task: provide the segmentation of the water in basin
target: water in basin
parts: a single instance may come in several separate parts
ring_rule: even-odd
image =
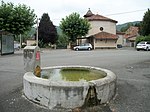
[[[102,71],[93,69],[81,68],[60,68],[62,69],[57,68],[56,69],[42,70],[41,75],[42,78],[51,79],[49,80],[58,81],[82,81],[80,80],[89,81],[98,79],[103,78],[106,76],[106,73]]]

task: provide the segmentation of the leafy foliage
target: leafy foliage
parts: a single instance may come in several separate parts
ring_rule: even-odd
[[[68,37],[64,34],[60,34],[62,35],[58,35],[57,46],[57,48],[66,48],[69,42]]]
[[[52,44],[56,43],[57,37],[57,32],[55,27],[51,21],[48,14],[46,13],[45,12],[42,16],[42,17],[39,24],[38,30],[39,36],[39,40],[43,42],[45,44],[51,43]]]
[[[141,31],[140,31],[141,35],[148,36],[146,35],[150,35],[150,10],[148,8],[148,10],[145,14],[143,18],[143,19],[141,26],[140,30],[141,29]]]
[[[72,15],[66,16],[65,20],[64,18],[63,18],[60,24],[60,28],[61,28],[63,33],[68,36],[69,40],[70,41],[74,43],[75,42],[76,42],[77,37],[79,37],[83,36],[87,34],[90,28],[90,23],[85,19],[81,18],[79,14],[75,13],[70,14]]]
[[[12,33],[17,35],[22,34],[27,31],[31,29],[31,27],[35,24],[34,21],[36,17],[35,13],[34,15],[34,10],[31,10],[29,6],[28,8],[27,6],[23,4],[24,5],[18,4],[20,5],[14,5],[14,4],[10,2],[11,3],[5,3],[2,1],[1,0],[0,11],[0,30],[4,30]]]
[[[148,8],[148,12],[147,10],[145,14],[143,17],[143,21],[141,22],[140,31],[139,31],[142,36],[137,37],[136,39],[136,43],[138,43],[142,41],[150,41],[150,11]]]
[[[136,38],[136,43],[138,43],[142,41],[150,41],[150,35],[148,36],[140,36]]]

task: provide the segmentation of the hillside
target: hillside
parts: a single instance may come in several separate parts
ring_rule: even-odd
[[[125,27],[129,24],[134,24],[132,25],[138,24],[142,21],[135,21],[133,22],[129,22],[122,24],[120,24],[116,26],[117,31],[120,31],[121,29],[121,28]]]

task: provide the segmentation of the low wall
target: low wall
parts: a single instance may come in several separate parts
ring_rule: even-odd
[[[93,87],[95,88],[95,92],[96,100],[100,103],[105,103],[111,100],[114,95],[115,95],[116,89],[116,75],[112,72],[108,70],[94,67],[90,67],[84,66],[86,68],[91,68],[103,71],[107,73],[107,76],[104,78],[96,80],[88,81],[90,82],[84,81],[75,82],[69,81],[52,81],[48,79],[44,79],[36,77],[33,73],[29,72],[25,73],[24,77],[23,78],[24,93],[27,98],[32,101],[49,108],[50,109],[65,108],[70,109],[78,107],[84,106],[86,102],[87,102],[89,98],[92,98],[92,95],[88,96],[89,92],[89,88]],[[59,68],[63,68],[61,67],[50,67],[46,68],[43,69]],[[90,90],[90,94],[92,93]]]

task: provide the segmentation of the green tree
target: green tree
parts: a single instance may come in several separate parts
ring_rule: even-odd
[[[142,41],[150,41],[150,35],[148,36],[140,36],[136,38],[136,43],[138,43]]]
[[[140,29],[141,23],[140,21],[139,23],[135,23],[134,27],[135,25],[135,27],[139,27]]]
[[[145,12],[141,25],[140,31],[141,35],[145,36],[150,35],[150,11],[149,8],[147,12],[146,10],[146,14]]]
[[[57,46],[57,48],[66,48],[69,42],[68,37],[64,34],[60,34],[62,35],[58,35]]]
[[[50,44],[48,43],[55,44],[57,40],[57,32],[55,27],[50,19],[49,15],[46,13],[45,12],[42,16],[42,17],[40,21],[38,29],[39,35],[39,40],[43,42],[45,44]]]
[[[12,33],[16,35],[23,34],[25,33],[23,32],[29,31],[31,28],[35,23],[34,20],[35,22],[36,15],[34,14],[34,10],[31,10],[29,6],[28,8],[27,6],[23,4],[24,5],[18,4],[20,5],[14,5],[14,4],[10,2],[11,3],[6,3],[2,1],[1,0],[0,11],[0,30],[4,30]]]
[[[72,43],[76,43],[77,36],[78,37],[85,36],[88,32],[90,28],[90,23],[85,19],[81,18],[79,14],[77,13],[72,13],[72,14],[68,16],[67,15],[65,19],[63,18],[60,24],[60,28],[61,28],[63,33],[68,36],[70,42]]]

